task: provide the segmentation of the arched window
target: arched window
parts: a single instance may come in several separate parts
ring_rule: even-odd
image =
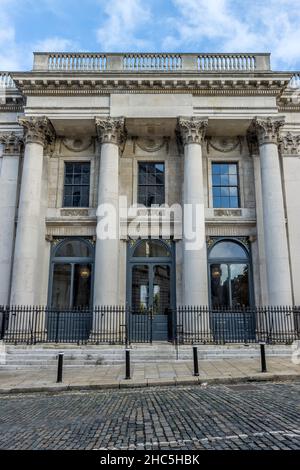
[[[210,285],[210,294],[212,307],[244,307],[249,306],[251,296],[250,281],[251,277],[250,272],[250,258],[249,253],[245,246],[237,241],[233,240],[221,240],[215,242],[208,254]]]
[[[92,285],[94,254],[94,249],[89,240],[77,238],[68,238],[59,243],[54,249],[51,261],[50,282],[50,293],[49,297],[51,306],[57,308],[87,307],[91,304],[92,298]]]
[[[135,258],[138,257],[151,258],[155,257],[156,258],[170,257],[170,251],[169,249],[162,241],[158,240],[143,240],[139,242],[134,250],[133,255],[131,255]]]

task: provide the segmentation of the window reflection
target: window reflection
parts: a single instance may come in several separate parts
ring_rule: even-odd
[[[249,262],[248,255],[245,249],[237,243],[227,240],[218,242],[212,249],[209,254],[210,268],[210,281],[211,303],[212,307],[244,307],[249,306],[250,299],[249,278]],[[219,264],[218,260],[225,260]],[[245,262],[241,262],[244,258]]]
[[[248,265],[244,264],[233,264],[230,266],[231,278],[231,286],[232,306],[249,306],[249,299],[248,276]]]
[[[229,305],[229,299],[228,284],[229,280],[228,275],[228,266],[225,264],[213,264],[210,266],[211,276],[211,298],[213,307],[221,306],[225,306]]]

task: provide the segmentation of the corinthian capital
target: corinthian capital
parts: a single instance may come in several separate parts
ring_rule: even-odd
[[[21,151],[21,147],[23,143],[23,138],[21,135],[14,132],[5,132],[0,134],[0,142],[3,146],[3,151],[4,155],[19,155]]]
[[[252,127],[255,131],[257,136],[259,145],[265,145],[263,144],[273,143],[278,144],[279,138],[279,133],[280,129],[284,124],[284,117],[275,117],[277,118],[269,117],[256,117],[252,122]]]
[[[38,143],[44,146],[53,142],[55,138],[55,132],[53,127],[49,119],[45,116],[41,117],[19,118],[19,124],[23,126],[25,131],[25,143]]]
[[[280,140],[279,138],[280,150],[282,155],[300,155],[300,134],[293,134],[289,131],[288,133],[281,135]]]
[[[126,133],[124,123],[124,117],[118,117],[114,118],[112,117],[104,118],[100,118],[96,117],[95,122],[98,138],[101,144],[106,143],[111,143],[115,144],[119,146],[125,141]]]
[[[204,140],[205,135],[208,124],[208,118],[201,118],[193,117],[189,118],[183,117],[179,117],[178,120],[177,131],[181,138],[183,145],[193,143],[202,144]]]

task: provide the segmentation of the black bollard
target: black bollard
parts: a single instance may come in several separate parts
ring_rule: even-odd
[[[58,361],[57,378],[57,383],[61,383],[62,382],[63,370],[63,361],[64,353],[62,352],[61,351],[58,355]]]
[[[193,353],[194,369],[194,376],[199,376],[198,358],[198,351],[196,346],[193,346]]]
[[[125,350],[126,366],[126,371],[125,378],[126,380],[131,379],[130,372],[130,350],[128,349]]]
[[[265,343],[260,343],[261,360],[261,372],[267,372],[266,362],[265,347]]]

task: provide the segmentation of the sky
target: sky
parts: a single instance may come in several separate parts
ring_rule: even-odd
[[[300,70],[300,9],[298,0],[0,0],[0,70],[5,71],[28,70],[32,68],[32,51],[71,52],[76,51],[107,52],[271,52],[272,70]]]

